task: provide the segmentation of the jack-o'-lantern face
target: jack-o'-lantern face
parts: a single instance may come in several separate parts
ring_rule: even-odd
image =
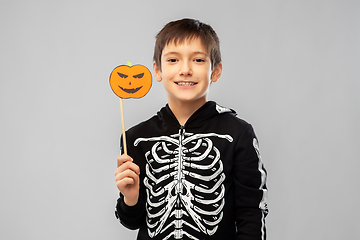
[[[121,98],[140,98],[146,95],[150,89],[152,84],[152,77],[150,72],[145,66],[141,65],[136,65],[132,66],[129,62],[129,65],[122,65],[115,68],[112,72],[110,76],[110,85],[114,93]]]

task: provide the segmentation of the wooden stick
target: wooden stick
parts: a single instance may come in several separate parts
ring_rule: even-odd
[[[123,107],[123,103],[122,98],[119,98],[120,100],[121,115],[122,127],[123,142],[124,154],[127,155],[127,147],[126,142],[125,129],[124,118]]]

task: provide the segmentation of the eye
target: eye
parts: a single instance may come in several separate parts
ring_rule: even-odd
[[[196,58],[194,61],[198,63],[205,62],[205,60],[201,58]]]
[[[167,60],[168,62],[173,63],[177,62],[177,59],[173,58],[171,58]]]
[[[127,78],[129,76],[118,72],[117,72],[120,77],[123,78]]]
[[[142,73],[140,74],[135,75],[132,77],[137,78],[142,78],[144,75],[144,73]]]

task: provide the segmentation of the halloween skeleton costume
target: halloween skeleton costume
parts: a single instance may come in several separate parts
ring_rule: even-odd
[[[251,125],[236,117],[236,113],[230,109],[224,108],[211,101],[205,104],[192,115],[184,126],[180,125],[168,106],[161,109],[156,116],[132,128],[127,131],[128,153],[140,168],[140,194],[138,203],[133,207],[126,206],[121,193],[116,206],[116,215],[124,226],[131,229],[139,229],[138,239],[266,239],[265,220],[268,211],[266,201],[267,197],[266,172],[260,157],[258,142]]]

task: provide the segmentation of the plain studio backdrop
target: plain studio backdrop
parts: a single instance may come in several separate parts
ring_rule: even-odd
[[[259,139],[262,158],[268,171],[269,205],[270,212],[267,219],[268,239],[319,240],[357,239],[360,234],[358,211],[360,185],[358,180],[360,141],[360,68],[360,2],[355,0],[275,1],[197,1],[193,0],[173,1],[87,1],[83,0],[61,1],[31,1],[1,0],[0,5],[0,219],[0,239],[63,240],[134,239],[137,232],[126,229],[115,219],[114,211],[118,193],[114,178],[121,125],[119,99],[110,89],[109,76],[114,67],[130,62],[147,66],[152,71],[152,56],[156,33],[169,21],[187,17],[196,18],[210,24],[220,36],[224,70],[221,79],[211,86],[209,99],[236,110],[239,116],[252,124]],[[166,96],[161,83],[153,81],[152,89],[144,98],[124,100],[126,128],[151,117],[166,103]]]

